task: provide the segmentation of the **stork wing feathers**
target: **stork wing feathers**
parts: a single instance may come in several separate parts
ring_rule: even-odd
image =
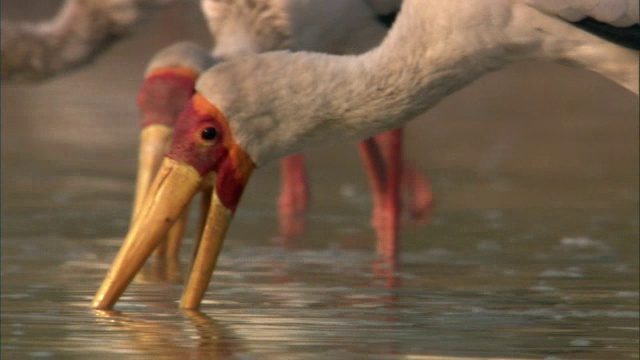
[[[577,22],[573,23],[575,26],[616,44],[638,51],[640,51],[640,25],[636,24],[632,26],[624,27],[615,27],[602,22],[597,21],[592,18],[585,18]]]
[[[524,0],[530,5],[548,14],[562,18],[570,22],[577,27],[616,44],[635,50],[640,50],[640,25],[639,4],[638,0]]]
[[[388,28],[391,28],[396,18],[402,4],[402,0],[363,0],[363,2],[369,6],[372,10],[376,17],[379,23],[383,25]]]
[[[391,14],[398,12],[401,6],[403,0],[364,0],[364,2],[368,4],[373,10],[375,14],[379,16],[383,16]]]
[[[592,18],[602,23],[617,27],[627,27],[640,24],[639,4],[638,0],[524,0],[530,5],[542,11],[562,18],[571,22],[577,22],[586,18]]]
[[[283,2],[276,0],[201,0],[200,5],[215,43],[215,54],[224,58],[241,54],[288,48],[290,44],[288,42],[291,37],[288,15],[281,4]]]

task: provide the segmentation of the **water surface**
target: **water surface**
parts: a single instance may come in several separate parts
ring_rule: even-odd
[[[370,200],[366,180],[354,145],[309,151],[308,160],[313,189],[306,231],[300,238],[286,243],[279,238],[275,202],[279,190],[277,163],[256,170],[234,222],[200,312],[183,312],[176,308],[193,238],[187,237],[181,264],[148,264],[111,313],[90,310],[88,306],[126,233],[134,185],[138,123],[135,98],[146,62],[157,49],[185,37],[209,44],[195,4],[179,4],[153,14],[125,39],[87,67],[38,85],[2,84],[2,263],[1,302],[2,356],[8,358],[222,358],[397,358],[430,359],[437,357],[587,359],[639,358],[638,98],[590,73],[544,64],[522,64],[491,75],[445,101],[409,126],[406,147],[409,161],[433,180],[436,203],[430,223],[419,225],[405,219],[399,270],[391,275],[376,264],[374,232],[369,227]],[[3,16],[24,16],[24,12],[3,11]]]

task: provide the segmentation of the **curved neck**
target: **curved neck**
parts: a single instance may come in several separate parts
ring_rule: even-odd
[[[313,147],[348,141],[356,141],[399,126],[431,107],[445,97],[489,72],[497,70],[512,62],[527,59],[551,60],[589,68],[585,59],[596,62],[583,54],[597,45],[604,49],[603,41],[575,29],[569,24],[523,3],[510,0],[473,1],[465,0],[405,0],[395,24],[380,46],[360,56],[337,56],[324,54],[279,52],[248,58],[220,67],[197,87],[228,116],[237,140],[259,165]],[[607,59],[629,65],[630,70],[619,76],[637,80],[637,53],[610,57],[611,51],[603,51]]]
[[[388,29],[377,21],[374,13],[364,0],[309,0],[305,1],[293,0],[282,1],[286,8],[285,12],[289,15],[289,26],[291,30],[291,49],[336,54],[358,54],[377,46],[385,36]]]
[[[217,67],[212,75],[199,82],[198,88],[232,120],[231,125],[237,140],[259,165],[309,148],[347,141],[356,141],[399,126],[431,107],[449,94],[461,88],[486,73],[503,67],[509,60],[507,38],[496,23],[508,23],[508,14],[490,14],[492,7],[447,7],[448,2],[430,2],[423,0],[405,0],[404,6],[395,24],[379,47],[359,56],[345,56],[300,52],[274,52],[253,57],[248,57]],[[441,9],[425,9],[425,2],[432,8],[443,4]],[[488,28],[485,20],[488,16],[494,18]],[[402,11],[409,12],[410,16],[403,16]]]

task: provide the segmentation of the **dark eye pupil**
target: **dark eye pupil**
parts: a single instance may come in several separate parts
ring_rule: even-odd
[[[204,140],[214,140],[217,135],[217,129],[213,127],[208,127],[204,129],[203,129],[201,134],[201,138]]]

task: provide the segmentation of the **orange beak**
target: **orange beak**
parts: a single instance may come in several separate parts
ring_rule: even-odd
[[[165,155],[169,149],[174,131],[175,122],[182,108],[192,95],[199,72],[187,67],[173,67],[169,66],[151,70],[146,76],[138,95],[138,105],[142,114],[141,121],[142,128],[140,136],[139,161],[134,206],[131,218],[132,225],[142,206],[144,199]],[[177,257],[186,219],[182,218],[172,229],[169,234],[168,247],[169,255]],[[158,252],[161,256],[167,255],[167,246],[161,246]]]
[[[134,222],[142,207],[143,201],[167,151],[168,151],[173,133],[173,128],[163,124],[153,124],[142,128],[140,136],[140,140],[138,170],[134,202],[134,208],[132,214],[131,223]]]
[[[200,175],[196,169],[190,165],[167,157],[163,162],[154,181],[137,213],[125,240],[104,281],[95,296],[91,306],[97,309],[111,309],[115,303],[141,268],[146,260],[163,239],[171,226],[180,216],[195,194],[211,183],[211,177]],[[235,149],[229,156],[232,163],[241,165],[234,168],[232,172],[212,173],[215,185],[202,237],[195,252],[194,259],[187,284],[179,307],[190,309],[197,309],[205,293],[223,243],[225,235],[234,213],[235,205],[231,208],[222,201],[219,195],[227,192],[228,177],[232,176],[236,191],[235,198],[239,200],[240,195],[254,168],[253,163],[241,149]]]

